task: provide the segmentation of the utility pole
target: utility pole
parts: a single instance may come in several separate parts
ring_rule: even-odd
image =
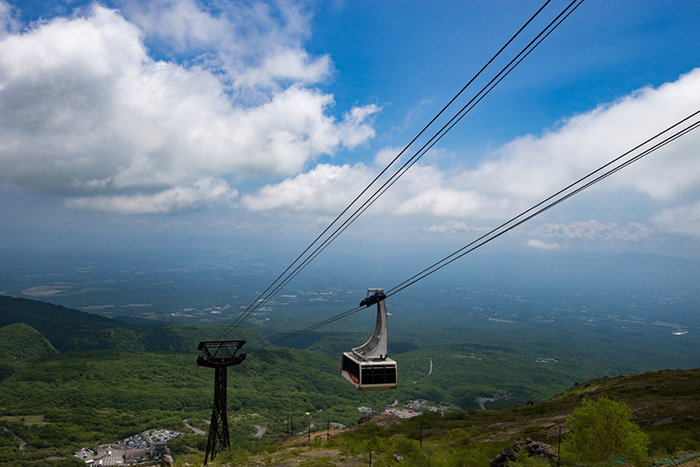
[[[560,467],[561,455],[560,457],[561,438],[561,434],[562,428],[563,427],[559,426],[558,434],[558,438],[557,457],[557,467]]]
[[[246,358],[246,354],[236,355],[246,341],[210,341],[200,342],[198,348],[202,353],[197,359],[197,365],[214,368],[215,372],[214,402],[206,449],[204,464],[205,466],[210,458],[212,461],[218,452],[230,449],[230,443],[227,413],[227,367],[239,364]]]
[[[423,423],[421,419],[420,428],[420,449],[422,449],[423,439]]]

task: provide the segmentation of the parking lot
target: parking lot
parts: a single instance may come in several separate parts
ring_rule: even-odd
[[[125,450],[140,449],[145,449],[149,447],[149,444],[139,435],[135,435],[120,441],[119,444],[125,448]]]
[[[125,455],[128,459],[129,454],[134,455],[136,450],[149,450],[145,455],[146,459],[153,455],[157,458],[167,451],[167,446],[164,446],[165,443],[181,436],[181,433],[168,430],[159,429],[146,431],[141,434],[134,435],[121,440],[115,444],[108,444],[99,446],[96,453],[87,448],[82,448],[73,455],[78,458],[84,461],[87,465],[94,466],[118,466],[125,465]],[[140,452],[135,455],[141,456]]]

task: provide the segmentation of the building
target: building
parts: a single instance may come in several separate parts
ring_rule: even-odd
[[[136,464],[145,461],[147,457],[150,457],[150,449],[144,448],[140,449],[133,449],[125,451],[123,458],[125,464]]]

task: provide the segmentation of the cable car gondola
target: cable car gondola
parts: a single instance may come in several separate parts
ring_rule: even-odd
[[[395,361],[387,357],[387,315],[385,301],[386,297],[382,289],[368,289],[366,298],[361,301],[360,306],[370,306],[376,303],[377,307],[377,317],[374,332],[371,338],[363,345],[354,349],[350,352],[343,352],[341,370],[341,375],[356,388],[361,391],[389,390],[397,388],[397,365]]]

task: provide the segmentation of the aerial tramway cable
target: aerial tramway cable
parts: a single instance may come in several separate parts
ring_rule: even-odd
[[[478,77],[542,11],[552,0],[547,0],[538,10],[501,48],[474,76],[403,149],[362,191],[326,228],[259,296],[252,304],[247,307],[222,335],[241,324],[288,282],[292,279],[325,249],[347,226],[353,222],[358,215],[358,210],[335,231],[290,273],[289,272],[308,252],[342,217],[381,177],[406,151]],[[282,279],[288,272],[289,274],[286,278]],[[377,195],[376,191],[373,196]]]
[[[316,251],[311,257],[307,258],[307,262],[312,261],[333,241],[339,236],[382,195],[402,176],[428,151],[470,111],[528,55],[567,17],[581,4],[584,0],[575,0],[569,6],[576,4],[565,16],[563,12],[549,24],[548,28],[557,22],[555,26],[544,34],[544,30],[524,49],[510,62],[485,86],[427,142],[386,181],[379,189],[354,212],[352,216],[341,225]],[[287,281],[293,279],[299,271],[297,271]]]
[[[692,123],[637,155],[610,169],[601,175],[570,192],[566,192],[582,182],[649,143],[661,135],[686,122],[699,114],[700,109],[692,114],[660,133],[649,139],[566,187],[555,194],[535,205],[453,253],[437,262],[388,291],[387,296],[393,295],[439,270],[481,246],[497,238],[527,221],[548,210],[633,163],[674,141],[700,126],[700,120]],[[561,194],[561,198],[553,199]],[[544,204],[552,200],[550,204]],[[505,228],[509,223],[513,224]],[[537,210],[540,206],[544,206]]]
[[[387,298],[400,292],[406,288],[425,278],[466,255],[568,199],[603,180],[611,175],[654,152],[679,138],[700,127],[700,120],[691,121],[700,115],[700,110],[698,110],[603,165],[538,203],[449,255],[440,260],[392,288],[385,293]],[[295,332],[269,342],[275,345],[332,323],[364,309],[364,307],[358,306]],[[655,142],[664,135],[668,135],[664,139]],[[632,154],[640,150],[639,154],[630,157]],[[653,145],[644,149],[649,144]]]
[[[322,242],[310,254],[309,252],[329,231],[369,190],[408,149],[456,100],[545,8],[552,0],[547,0],[528,20],[440,111],[404,148],[316,238],[235,320],[220,335],[219,340],[247,320],[257,310],[298,274],[340,235],[422,157],[430,149],[449,131],[504,78],[581,4],[584,0],[573,0],[542,30],[465,105],[444,125],[409,159]]]

